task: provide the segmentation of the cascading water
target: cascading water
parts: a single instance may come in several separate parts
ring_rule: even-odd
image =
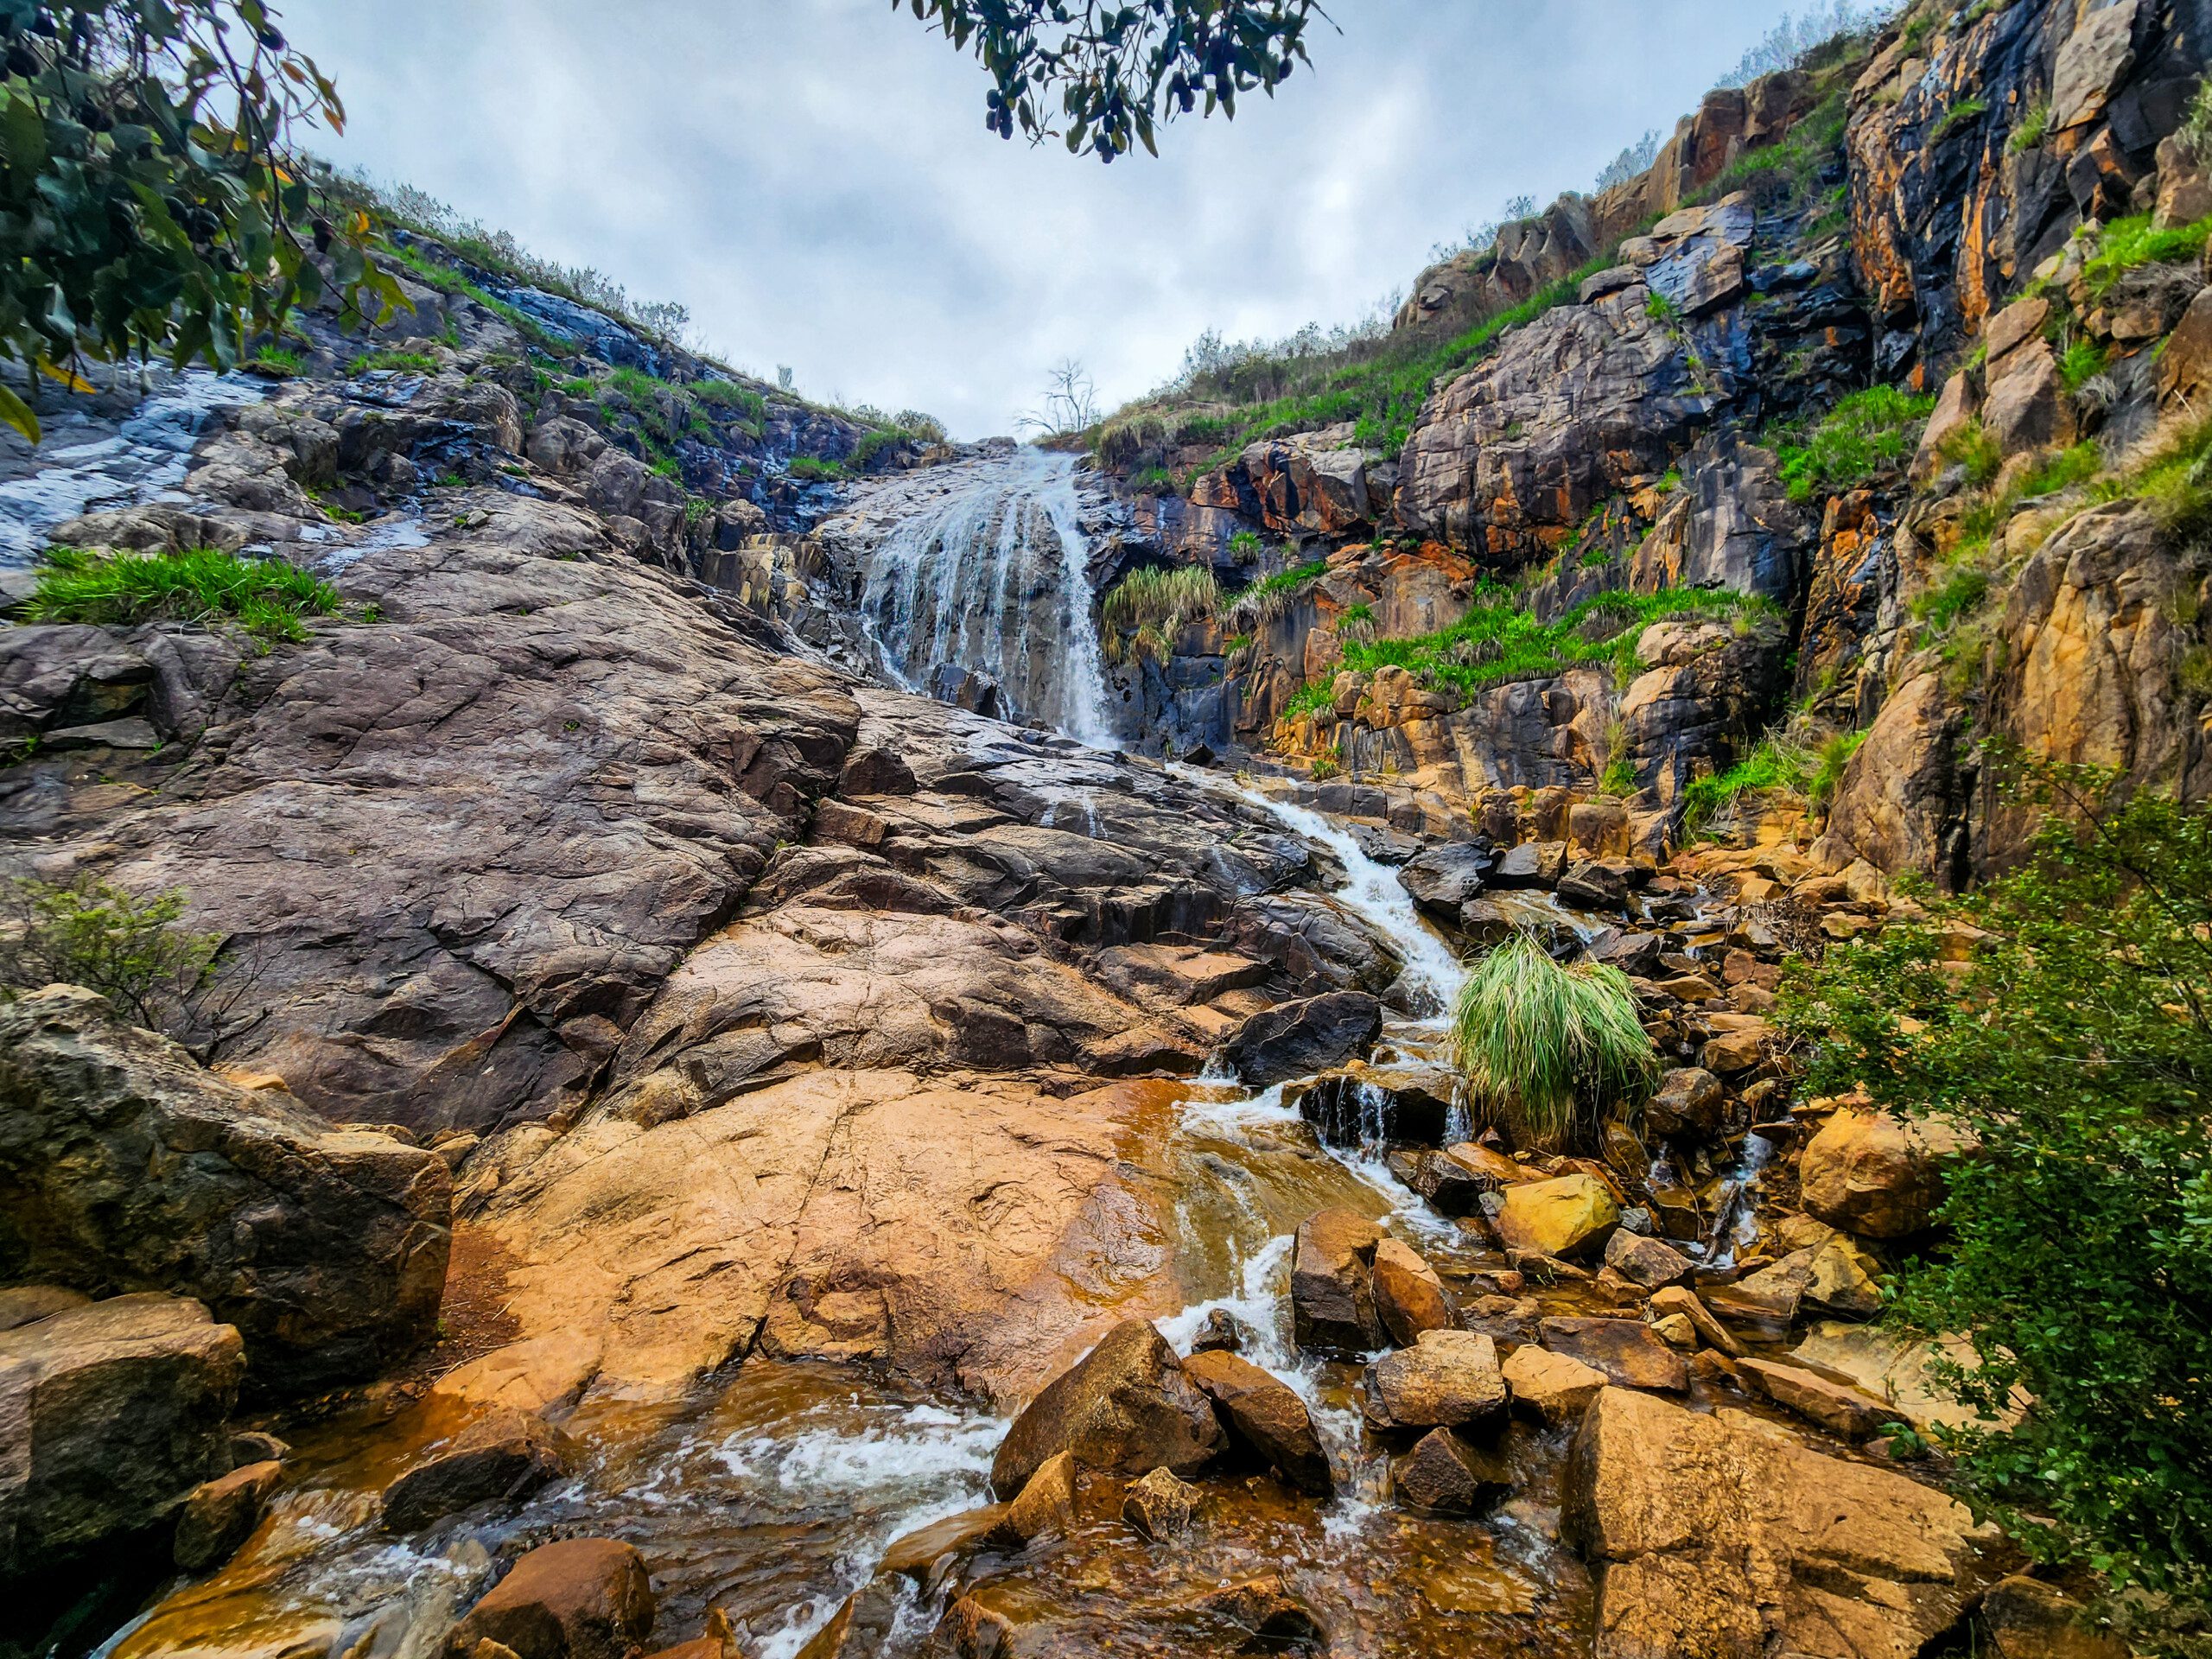
[[[1016,721],[1040,720],[1093,747],[1110,747],[1116,740],[1107,719],[1102,658],[1072,457],[1027,448],[975,469],[973,481],[895,525],[867,556],[861,605],[864,626],[888,676],[908,689],[953,696],[970,675],[988,675],[1001,716]]]

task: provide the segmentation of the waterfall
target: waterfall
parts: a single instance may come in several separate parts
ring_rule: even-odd
[[[1074,481],[1074,457],[1024,448],[1004,460],[976,469],[972,480],[894,525],[866,557],[861,607],[863,626],[890,677],[908,688],[963,702],[1014,721],[1041,721],[1092,747],[1109,747],[1116,741],[1106,712],[1103,664],[1088,569],[1090,550]]]

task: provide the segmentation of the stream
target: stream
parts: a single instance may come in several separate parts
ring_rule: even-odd
[[[591,1449],[588,1466],[505,1516],[464,1515],[404,1541],[377,1526],[378,1491],[455,1426],[433,1401],[399,1411],[367,1407],[297,1433],[285,1488],[255,1539],[219,1574],[180,1591],[99,1649],[128,1659],[181,1651],[342,1653],[353,1659],[425,1659],[489,1579],[501,1548],[588,1533],[631,1540],[652,1563],[663,1632],[696,1631],[710,1605],[724,1609],[759,1659],[793,1659],[904,1533],[988,1502],[988,1471],[1007,1422],[968,1402],[930,1395],[854,1369],[753,1358],[672,1402],[588,1401],[563,1427]],[[1503,1264],[1391,1175],[1376,1146],[1328,1148],[1275,1089],[1203,1078],[1158,1084],[1171,1123],[1161,1162],[1174,1185],[1174,1270],[1188,1305],[1158,1325],[1180,1351],[1210,1312],[1226,1310],[1245,1328],[1245,1356],[1286,1382],[1308,1403],[1338,1478],[1334,1499],[1305,1497],[1262,1473],[1208,1478],[1210,1520],[1174,1551],[1153,1550],[1120,1523],[1083,1527],[1052,1546],[974,1562],[965,1592],[1008,1611],[1050,1617],[1057,1634],[1121,1652],[1188,1652],[1192,1592],[1280,1571],[1329,1629],[1337,1655],[1407,1656],[1486,1651],[1496,1643],[1562,1654],[1586,1641],[1587,1577],[1556,1540],[1551,1490],[1564,1437],[1516,1425],[1503,1441],[1523,1496],[1484,1522],[1422,1519],[1387,1503],[1389,1455],[1366,1431],[1357,1402],[1359,1366],[1303,1356],[1292,1345],[1287,1293],[1293,1231],[1316,1210],[1337,1206],[1371,1216],[1421,1250],[1451,1283]],[[1463,974],[1451,950],[1419,919],[1393,872],[1369,858],[1341,824],[1307,809],[1240,789],[1246,808],[1316,843],[1345,871],[1337,899],[1394,942],[1405,961],[1399,1001],[1425,1011],[1390,1020],[1376,1059],[1440,1059],[1444,1012]],[[892,1654],[918,1651],[944,1604],[910,1589]],[[1527,901],[1554,922],[1567,916],[1540,896]]]

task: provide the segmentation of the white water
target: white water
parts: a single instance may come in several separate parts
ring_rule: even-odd
[[[1001,462],[978,468],[977,480],[897,525],[868,556],[861,605],[864,632],[877,646],[887,675],[907,690],[939,690],[939,674],[980,671],[997,683],[1011,721],[1043,720],[1084,744],[1108,748],[1116,741],[1106,715],[1102,655],[1088,571],[1090,544],[1081,528],[1072,457],[1025,448]]]
[[[260,403],[267,394],[264,384],[246,376],[220,376],[200,369],[175,373],[161,369],[149,377],[154,390],[119,423],[72,408],[47,418],[35,473],[0,483],[0,569],[30,565],[55,527],[82,514],[168,499],[183,501],[175,488],[185,479],[192,450],[209,415],[219,408]]]

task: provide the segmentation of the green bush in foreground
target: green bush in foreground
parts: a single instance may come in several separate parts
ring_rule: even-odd
[[[1910,1330],[1967,1333],[1977,1363],[1948,1371],[1949,1387],[1985,1421],[1941,1438],[1955,1457],[1960,1494],[2042,1560],[2084,1566],[2171,1600],[2142,1604],[2170,1624],[2202,1618],[2212,1591],[2212,814],[2147,794],[2121,801],[2109,776],[2038,762],[2008,788],[2009,805],[2048,810],[2023,866],[1962,899],[1925,899],[1926,911],[1790,970],[1780,1016],[1809,1052],[1808,1093],[1864,1084],[1876,1101],[1912,1118],[1942,1115],[1979,1136],[1980,1151],[1955,1162],[1940,1216],[1949,1241],[1939,1255],[1909,1266],[1891,1320]],[[1958,922],[1984,931],[1967,963],[1946,963],[1946,933]],[[2000,1427],[1998,1411],[2020,1395],[2032,1402],[2016,1427]]]
[[[1621,970],[1592,962],[1561,965],[1531,936],[1522,932],[1490,953],[1474,968],[1453,1008],[1452,1030],[1459,1067],[1468,1080],[1478,1116],[1504,1126],[1520,1148],[1554,1148],[1592,1133],[1600,1114],[1620,1104],[1640,1104],[1658,1075],[1658,1057],[1637,1016],[1634,993]]]
[[[30,620],[124,625],[162,618],[203,623],[229,620],[263,640],[304,640],[303,615],[335,613],[340,597],[329,583],[278,559],[247,560],[213,549],[150,554],[105,554],[57,547],[46,552],[23,613]]]
[[[83,986],[108,996],[119,1012],[138,1025],[181,1038],[196,1024],[193,1007],[217,963],[223,939],[220,934],[197,934],[181,925],[188,899],[181,889],[143,899],[104,880],[81,878],[64,885],[22,879],[0,882],[0,995],[31,990],[58,982]]]

